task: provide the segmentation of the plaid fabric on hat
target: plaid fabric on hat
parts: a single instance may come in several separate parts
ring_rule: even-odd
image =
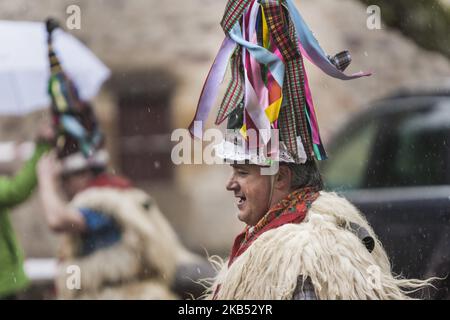
[[[346,50],[339,53],[334,56],[328,56],[329,59],[332,64],[335,65],[338,70],[343,71],[349,66],[352,60],[351,56],[349,52],[349,51]]]
[[[304,72],[301,53],[297,45],[297,37],[294,26],[289,19],[280,0],[259,0],[267,20],[267,24],[275,44],[280,51],[286,64],[285,81],[283,92],[285,99],[279,115],[280,138],[284,142],[296,161],[300,161],[297,138],[300,137],[308,159],[311,159],[313,152],[308,123],[305,112],[306,106],[304,87]],[[241,48],[238,47],[232,56],[230,61],[232,76],[219,110],[216,120],[216,125],[221,123],[244,101],[244,80]],[[230,30],[234,25],[242,17],[246,7],[252,1],[232,0],[228,2],[225,14],[221,24],[225,31]],[[264,71],[265,66],[261,66]]]
[[[215,122],[217,125],[221,123],[235,110],[237,106],[241,104],[244,98],[244,77],[241,62],[242,53],[240,47],[237,47],[230,60],[232,76],[231,80],[227,88],[225,96],[222,102]],[[244,12],[247,7],[253,0],[229,0],[225,9],[225,13],[221,22],[221,25],[225,33],[228,33],[243,15]]]
[[[287,63],[287,76],[286,81],[288,82],[289,102],[288,109],[290,109],[294,116],[295,124],[291,124],[287,127],[290,128],[289,135],[289,139],[295,141],[294,148],[288,150],[298,157],[298,151],[296,139],[299,134],[308,159],[311,159],[312,149],[312,143],[305,112],[306,107],[306,102],[304,92],[304,72],[302,64],[298,58]]]
[[[298,55],[296,59],[291,60],[286,63],[286,68],[285,81],[284,96],[288,103],[283,106],[280,112],[279,122],[280,134],[282,141],[284,141],[289,151],[294,157],[296,161],[299,161],[299,152],[297,142],[297,136],[301,136],[301,141],[305,150],[308,160],[312,158],[313,151],[311,139],[305,112],[306,102],[304,88],[304,70],[302,61],[302,57],[296,44],[297,37],[294,26],[291,22],[287,27],[289,31],[289,36],[293,47],[298,51]]]
[[[299,53],[295,45],[291,40],[288,29],[286,24],[287,20],[283,11],[284,10],[280,0],[259,0],[264,12],[267,19],[267,23],[274,41],[276,45],[280,51],[285,61],[289,61],[299,57]]]
[[[306,75],[295,26],[291,18],[287,8],[286,0],[229,0],[221,24],[226,34],[243,18],[247,9],[256,2],[260,5],[256,18],[255,29],[258,45],[263,46],[269,44],[264,44],[263,33],[263,26],[265,25],[270,35],[269,50],[274,51],[275,47],[281,53],[284,64],[284,79],[282,89],[282,98],[281,107],[278,112],[277,117],[273,123],[273,127],[279,129],[280,137],[291,155],[297,163],[304,163],[305,159],[310,160],[315,157],[320,160],[327,158],[321,142],[312,104],[310,107],[306,93],[308,92]],[[239,44],[230,58],[231,78],[217,115],[216,124],[220,124],[228,118],[228,128],[239,129],[234,127],[242,123],[243,115],[248,111],[244,108],[245,92],[245,80],[244,64],[242,60],[242,48]],[[339,68],[345,69],[351,61],[349,53],[344,51],[329,59]],[[269,82],[269,70],[267,65],[260,64],[262,82],[267,86]],[[252,126],[251,118],[248,113],[242,128],[249,129],[257,126]],[[319,136],[317,144],[313,144],[313,137]],[[230,120],[230,114],[235,118]]]
[[[290,93],[290,88],[287,86],[283,86],[283,95],[284,97],[283,104],[280,110],[279,119],[278,117],[280,140],[284,142],[289,152],[294,156],[295,156],[297,150],[296,133],[296,119],[295,114],[290,106],[292,105]]]
[[[313,154],[311,134],[306,115],[307,103],[305,93],[305,73],[302,54],[300,54],[297,59],[288,62],[287,67],[287,73],[289,89],[291,96],[291,107],[294,112],[296,118],[297,126],[296,136],[300,135],[308,160],[312,159]],[[291,39],[297,39],[296,29],[292,23],[289,26],[289,31]],[[295,42],[295,46],[300,53],[296,42]],[[298,156],[298,151],[297,149],[295,155]]]
[[[241,104],[244,98],[244,78],[241,61],[242,53],[241,47],[237,47],[231,58],[230,64],[231,66],[231,74],[232,78],[228,86],[223,100],[220,107],[216,120],[216,125],[222,123],[239,104]]]
[[[303,62],[302,52],[304,48],[314,64],[331,77],[343,80],[355,79],[372,75],[368,72],[359,72],[349,75],[343,72],[351,62],[351,57],[348,51],[343,51],[334,56],[327,56],[300,15],[292,0],[228,0],[221,24],[226,36],[218,55],[219,63],[215,63],[207,78],[204,88],[208,88],[208,92],[202,92],[193,121],[204,121],[211,110],[213,98],[217,97],[219,83],[218,78],[223,79],[226,69],[226,57],[230,59],[232,78],[222,102],[216,121],[216,125],[233,115],[233,119],[228,124],[228,128],[239,130],[245,138],[250,129],[279,129],[281,139],[290,154],[289,160],[300,164],[312,159],[323,160],[327,158],[320,135],[318,123],[308,79]],[[241,24],[241,34],[236,33],[230,34],[233,28]],[[248,86],[250,97],[246,100],[245,93]],[[248,51],[249,53],[243,62],[242,53]],[[198,136],[190,125],[190,131],[193,136]],[[302,42],[298,39],[297,31],[301,33]],[[271,139],[264,135],[266,144]],[[253,85],[254,92],[249,90]],[[240,128],[234,127],[241,124]]]
[[[221,22],[221,25],[225,33],[228,33],[237,22],[242,17],[243,13],[247,7],[253,0],[229,0],[226,6],[225,10],[225,14]]]

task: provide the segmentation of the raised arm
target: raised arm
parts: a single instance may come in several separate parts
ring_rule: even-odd
[[[36,166],[38,161],[44,153],[50,149],[50,146],[46,143],[38,143],[35,151],[31,159],[28,160],[22,168],[15,176],[10,178],[6,177],[0,177],[0,207],[13,207],[25,201],[32,193],[37,183]]]
[[[43,206],[43,213],[50,228],[56,232],[82,232],[86,229],[85,221],[81,213],[77,210],[70,207],[67,202],[63,199],[58,191],[58,182],[57,180],[60,174],[61,166],[57,160],[56,156],[53,152],[43,156],[38,165],[39,189],[39,193]]]

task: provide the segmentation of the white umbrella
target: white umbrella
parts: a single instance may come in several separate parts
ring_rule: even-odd
[[[48,58],[47,33],[45,24],[36,22],[17,22],[0,20],[0,114],[7,115],[22,115],[40,109],[48,107],[52,102],[48,94],[48,82],[50,75],[50,70]],[[104,81],[110,76],[110,70],[87,48],[73,36],[58,29],[53,33],[53,46],[56,53],[66,74],[72,79],[78,90],[81,99],[88,101],[96,95]]]

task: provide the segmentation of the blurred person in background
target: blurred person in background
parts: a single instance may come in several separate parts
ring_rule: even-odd
[[[136,188],[127,179],[107,172],[108,155],[105,149],[99,147],[90,151],[88,157],[79,150],[79,143],[67,133],[58,138],[66,140],[58,145],[66,146],[50,153],[42,158],[38,165],[39,189],[46,220],[51,229],[65,236],[59,252],[60,266],[57,274],[56,285],[58,298],[69,299],[173,299],[183,297],[198,296],[203,288],[192,281],[211,275],[211,269],[205,260],[187,250],[180,242],[175,232],[159,209],[155,201],[143,191]],[[80,271],[80,286],[78,290],[67,286],[67,280],[73,275],[69,272],[68,266],[77,266]]]
[[[65,73],[52,47],[52,33],[59,25],[53,20],[47,20],[47,27],[49,38],[49,58],[51,66],[49,93],[52,99],[52,111],[57,138],[55,150],[40,160],[38,168],[40,195],[44,209],[43,213],[50,227],[65,236],[59,253],[60,265],[56,278],[57,297],[65,299],[172,299],[198,295],[204,288],[194,283],[195,279],[211,276],[211,270],[208,263],[198,255],[192,253],[185,248],[153,199],[126,179],[108,172],[109,155],[105,148],[105,141],[92,106],[79,98],[75,84]],[[76,266],[80,270],[79,287],[67,286],[71,276],[69,266]]]
[[[36,165],[43,154],[51,148],[53,136],[53,132],[50,125],[43,125],[40,130],[36,142],[36,147],[33,156],[27,161],[19,172],[13,177],[0,177],[0,299],[16,299],[18,294],[27,287],[28,281],[23,269],[23,253],[17,240],[11,223],[9,217],[9,210],[27,200],[32,193],[37,184]]]

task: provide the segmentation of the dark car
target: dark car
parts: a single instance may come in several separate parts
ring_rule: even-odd
[[[382,242],[390,258],[395,273],[410,278],[423,278],[432,276],[447,277],[450,272],[450,87],[441,83],[433,89],[404,90],[387,98],[374,102],[368,109],[349,121],[328,145],[329,159],[323,163],[322,169],[327,189],[336,191],[349,199],[364,213]],[[435,282],[439,290],[431,290],[430,297],[436,299],[450,299],[450,279]]]

